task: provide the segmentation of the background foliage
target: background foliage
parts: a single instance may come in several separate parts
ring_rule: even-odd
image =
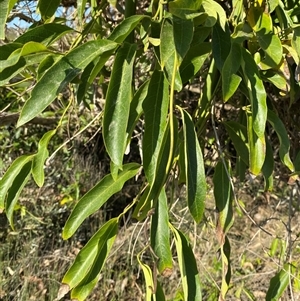
[[[0,118],[4,172],[0,182],[0,209],[6,216],[13,233],[25,227],[21,220],[28,210],[20,196],[34,182],[42,191],[47,185],[55,157],[62,163],[57,175],[60,185],[60,204],[73,211],[62,222],[62,238],[66,240],[79,233],[95,215],[107,210],[114,200],[121,198],[120,204],[96,225],[81,246],[63,278],[56,300],[69,296],[73,300],[86,300],[102,276],[105,264],[118,249],[118,240],[128,223],[140,225],[138,237],[142,242],[136,251],[137,261],[143,274],[143,298],[149,300],[224,300],[231,290],[237,299],[242,295],[251,300],[260,299],[243,282],[235,283],[236,268],[232,268],[237,250],[232,243],[235,217],[241,223],[253,227],[262,235],[267,235],[270,244],[265,252],[277,265],[268,278],[269,282],[264,296],[266,300],[293,299],[299,291],[297,239],[299,232],[293,225],[299,205],[296,200],[300,167],[299,111],[300,7],[297,0],[216,1],[208,0],[141,1],[28,1],[5,0],[0,2]],[[208,239],[219,255],[213,264],[217,280],[204,281],[204,271],[199,272],[199,259],[194,234],[209,227],[215,231],[215,239]],[[267,218],[252,213],[253,205],[245,196],[255,191],[273,211]],[[186,206],[195,224],[194,230],[181,228],[183,220],[175,220]],[[276,216],[281,195],[286,198],[289,207],[281,219]],[[30,25],[24,31],[8,30],[16,18]],[[245,262],[252,271],[255,265],[241,253],[239,260],[244,274]],[[80,166],[75,166],[76,160],[66,161],[76,149],[82,157]],[[177,271],[181,284],[170,288],[167,283]],[[130,235],[134,235],[136,229],[128,227]],[[267,225],[275,221],[275,229]],[[88,170],[83,166],[90,159]]]

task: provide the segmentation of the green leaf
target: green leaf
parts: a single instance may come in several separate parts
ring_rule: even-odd
[[[191,47],[187,53],[181,65],[180,66],[180,75],[182,79],[182,82],[185,83],[189,81],[190,79],[194,77],[203,65],[205,61],[208,57],[211,51],[211,43],[207,42],[203,42],[203,43]]]
[[[156,283],[154,283],[152,271],[150,267],[146,264],[143,263],[140,258],[143,251],[139,253],[138,252],[137,258],[138,262],[142,269],[145,280],[146,293],[145,300],[148,301],[153,301],[152,296],[156,294],[155,293]]]
[[[293,49],[297,52],[298,56],[298,59],[300,59],[300,26],[295,26],[293,29],[293,37],[291,41],[291,45]]]
[[[142,152],[143,150],[143,167],[149,184],[153,182],[158,162],[158,156],[162,143],[167,124],[167,119],[169,98],[168,83],[163,72],[155,70],[152,75],[149,85],[147,95],[142,105],[145,117],[145,121],[143,143]]]
[[[47,158],[48,158],[49,154],[47,147],[50,140],[56,132],[56,130],[51,130],[44,134],[41,140],[39,141],[38,150],[37,154],[33,157],[32,168],[32,174],[33,178],[38,186],[42,187],[44,183],[44,163]]]
[[[1,0],[0,3],[0,40],[6,39],[5,38],[5,27],[7,22],[7,18],[11,9],[12,9],[17,0]]]
[[[144,15],[134,15],[125,19],[116,27],[108,38],[108,39],[113,41],[117,43],[122,43],[128,36],[144,18],[148,18],[148,16]]]
[[[200,279],[195,258],[192,249],[185,236],[179,230],[174,227],[169,223],[169,226],[174,235],[175,243],[180,271],[182,284],[184,295],[184,301],[201,301],[202,299],[201,292]]]
[[[38,5],[39,12],[40,12],[43,19],[46,20],[52,17],[56,11],[61,1],[59,0],[50,0],[52,1],[46,0],[39,0]]]
[[[262,168],[262,173],[264,177],[264,191],[271,191],[273,188],[273,178],[274,164],[273,151],[272,146],[270,141],[266,137],[266,154],[265,161]]]
[[[202,13],[200,9],[202,5],[202,0],[175,0],[169,2],[169,9],[170,13],[180,18],[185,19],[190,19],[194,18],[198,16]]]
[[[101,227],[99,235],[98,243],[96,246],[96,256],[88,272],[84,277],[80,283],[74,287],[71,293],[71,298],[80,301],[84,301],[90,293],[95,286],[99,279],[101,270],[102,270],[103,266],[106,261],[115,240],[118,230],[118,218],[114,218],[109,221]],[[75,271],[72,275],[76,277],[77,273]],[[84,258],[85,260],[88,258]]]
[[[196,222],[198,223],[201,221],[205,207],[206,189],[206,182],[204,165],[202,152],[199,143],[195,129],[194,124],[190,115],[184,110],[180,109],[182,117],[183,128],[184,144],[185,166],[186,187],[187,193],[187,201],[190,212]]]
[[[19,61],[22,56],[25,56],[34,53],[49,51],[45,45],[39,43],[33,42],[28,42],[21,48],[19,48],[13,52],[12,52],[10,56],[3,61],[0,62],[0,74],[5,69],[14,65]]]
[[[70,215],[67,221],[63,230],[63,239],[67,239],[72,236],[84,220],[89,216],[98,210],[110,197],[121,190],[125,182],[136,175],[140,167],[140,165],[136,163],[130,163],[123,166],[123,170],[120,172],[115,182],[111,174],[106,175],[104,178],[82,197],[76,205]]]
[[[14,229],[13,216],[14,209],[16,204],[19,199],[19,196],[27,182],[28,182],[30,175],[31,166],[32,162],[30,161],[24,164],[19,172],[13,180],[13,181],[8,191],[5,207],[6,215],[9,221],[11,228]]]
[[[133,64],[137,46],[126,43],[118,50],[115,60],[107,92],[103,120],[103,137],[106,149],[113,163],[120,169],[122,166],[124,153],[125,153],[127,142],[127,135],[126,131],[130,109],[130,104],[132,97]]]
[[[15,179],[21,171],[25,165],[33,159],[33,155],[23,155],[15,160],[10,166],[7,170],[3,176],[0,181],[0,209],[4,209],[5,205],[6,196],[8,191],[12,185]]]
[[[290,145],[290,143],[288,135],[285,127],[283,123],[280,119],[276,114],[276,113],[270,110],[268,110],[268,122],[271,124],[275,131],[279,139],[280,144],[279,149],[279,153],[281,161],[289,168],[292,173],[295,170],[292,162],[289,155]]]
[[[175,76],[175,91],[180,91],[182,88],[182,82],[180,77],[179,70],[180,63],[178,60],[174,37],[174,32],[173,25],[169,19],[165,19],[162,26],[161,30],[160,39],[161,43],[160,44],[160,63],[162,68],[165,72],[170,85],[172,82],[172,77]],[[175,71],[175,75],[173,74],[174,69]]]
[[[80,251],[77,255],[72,265],[68,270],[64,276],[62,282],[68,285],[70,290],[82,283],[87,275],[89,275],[95,264],[100,257],[102,262],[101,267],[99,265],[100,271],[110,250],[105,248],[108,246],[112,247],[111,246],[117,233],[118,227],[118,218],[113,218],[104,224],[90,239]]]
[[[278,36],[271,33],[267,34],[263,31],[261,31],[257,33],[257,35],[258,43],[264,51],[265,53],[265,57],[260,63],[260,67],[264,70],[272,68],[278,68],[278,67],[282,60],[283,52],[281,42]]]
[[[262,77],[263,79],[268,81],[278,88],[279,89],[283,91],[286,91],[287,87],[287,81],[283,74],[279,74],[279,73],[272,70],[267,70],[267,71],[263,73]]]
[[[173,31],[175,48],[177,53],[177,62],[178,66],[179,66],[187,53],[190,47],[193,37],[193,30],[194,28],[192,20],[185,20],[178,18],[174,16],[173,19]]]
[[[172,270],[172,256],[170,244],[169,229],[168,224],[169,220],[167,198],[166,193],[164,189],[162,189],[158,198],[158,202],[156,202],[155,212],[152,216],[151,225],[151,245],[154,252],[158,258],[158,263],[157,267],[160,274],[163,275],[168,275]]]
[[[22,110],[18,121],[17,126],[21,126],[32,119],[44,110],[64,88],[67,84],[77,76],[92,60],[106,52],[112,51],[117,47],[116,43],[106,40],[94,40],[86,43],[74,49],[64,56],[48,70],[36,85],[32,91],[31,96],[26,102]]]
[[[205,26],[212,27],[216,24],[217,21],[219,21],[220,26],[224,32],[225,30],[226,21],[227,19],[226,14],[222,6],[215,1],[211,0],[203,0],[202,5],[205,12],[208,16],[205,22]]]
[[[262,81],[260,78],[259,72],[256,64],[253,58],[247,50],[242,48],[242,55],[243,59],[242,66],[245,79],[249,93],[249,98],[251,102],[251,107],[253,119],[253,129],[256,134],[260,139],[264,139],[266,121],[267,119],[266,92]]]
[[[294,273],[295,269],[291,264],[285,263],[283,269],[281,270],[271,279],[269,289],[268,289],[266,297],[266,301],[275,301],[279,300],[289,283],[290,279],[290,275]]]
[[[222,28],[219,24],[217,24],[213,27],[212,36],[212,52],[215,63],[220,72],[221,71],[222,71],[223,66],[229,54],[231,49],[231,45],[230,32],[228,26],[226,26],[224,31]]]
[[[233,196],[232,189],[230,181],[230,174],[231,170],[228,162],[226,162],[226,168],[222,162],[218,162],[215,168],[215,172],[213,177],[214,189],[214,194],[217,211],[219,216],[218,219],[218,227],[217,231],[218,231],[217,235],[221,236],[219,240],[225,242],[225,235],[229,230],[233,223],[233,215],[232,204]]]
[[[241,48],[239,44],[233,42],[231,45],[231,49],[229,54],[224,63],[222,70],[222,87],[223,97],[224,101],[225,101],[229,100],[236,91],[241,81],[242,80],[240,76],[236,75],[236,74],[240,67],[242,58],[241,55]]]
[[[52,23],[49,23],[38,26],[37,26],[27,31],[15,40],[16,43],[20,43],[25,44],[29,42],[34,42],[41,43],[47,46],[51,45],[53,43],[64,35],[72,31],[73,31],[73,29],[65,25],[61,24]]]
[[[130,109],[127,127],[126,131],[128,136],[128,140],[131,139],[132,134],[137,123],[143,111],[143,104],[149,90],[149,84],[150,80],[148,80],[142,84],[137,91],[133,97],[133,98],[130,104]]]
[[[244,162],[245,164],[249,165],[249,150],[247,146],[247,131],[246,127],[239,123],[234,121],[226,121],[228,122],[224,122],[225,127],[234,146],[234,147],[238,154]]]
[[[77,0],[77,14],[79,18],[80,22],[82,22],[84,14],[85,14],[85,11],[87,0]]]

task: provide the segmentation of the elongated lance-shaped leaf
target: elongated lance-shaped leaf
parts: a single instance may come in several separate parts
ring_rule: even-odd
[[[118,218],[113,218],[104,224],[90,239],[77,255],[72,265],[65,274],[63,278],[62,283],[67,284],[70,290],[77,286],[79,286],[92,269],[96,262],[97,258],[101,253],[109,241],[114,238],[117,232],[118,226]],[[109,250],[106,250],[108,255]]]
[[[225,30],[226,20],[227,20],[225,11],[224,10],[220,4],[215,1],[211,0],[203,0],[202,5],[204,10],[207,15],[207,17],[205,21],[205,26],[211,27],[215,25],[217,20],[223,30]]]
[[[42,187],[44,183],[44,163],[47,158],[48,158],[49,154],[47,147],[50,140],[56,132],[56,130],[51,130],[44,134],[41,140],[39,141],[38,150],[37,154],[34,156],[32,164],[32,174],[33,178],[38,186]]]
[[[84,301],[92,291],[99,279],[100,273],[114,243],[118,230],[118,218],[114,218],[107,222],[100,230],[102,232],[97,245],[96,256],[92,264],[90,269],[79,284],[73,288],[71,294],[71,298],[80,301]]]
[[[59,0],[50,0],[52,1],[44,0],[39,0],[38,2],[38,6],[39,12],[40,12],[43,19],[46,20],[52,17],[56,11],[61,1]]]
[[[177,63],[178,67],[179,67],[190,47],[191,43],[193,39],[193,33],[194,28],[192,20],[185,20],[178,18],[174,16],[173,19],[173,32],[175,48],[177,55]]]
[[[0,40],[3,39],[5,39],[5,27],[7,22],[7,18],[11,9],[12,9],[17,0],[1,0],[0,3]]]
[[[258,68],[253,58],[247,50],[242,48],[242,66],[245,79],[249,93],[249,98],[251,102],[251,108],[253,119],[253,129],[256,134],[259,138],[264,139],[266,121],[267,119],[267,115],[266,92],[264,86],[259,74]]]
[[[96,41],[91,41],[84,44],[71,51],[63,57],[47,71],[36,85],[32,91],[31,96],[26,102],[22,110],[18,121],[17,126],[21,126],[32,119],[44,110],[64,88],[67,84],[77,76],[90,62],[103,53],[110,51],[112,52],[117,47],[116,43],[106,40],[94,40]]]
[[[262,168],[262,173],[264,177],[264,190],[267,191],[271,191],[273,188],[273,178],[274,164],[273,151],[271,143],[267,137],[266,138],[266,154],[265,161]]]
[[[233,215],[232,206],[233,194],[229,177],[230,175],[230,166],[226,161],[226,168],[222,161],[221,161],[216,165],[213,179],[214,187],[214,194],[216,206],[218,214],[217,235],[220,245],[223,245],[225,242],[225,236],[228,231],[233,223]],[[228,170],[229,176],[227,173]]]
[[[5,207],[6,215],[9,221],[11,227],[14,229],[13,216],[14,209],[16,205],[19,198],[19,196],[27,182],[28,182],[30,176],[31,166],[32,162],[28,161],[22,168],[18,174],[14,179],[13,183],[9,189],[6,200]]]
[[[231,276],[230,248],[230,244],[227,236],[225,236],[225,240],[223,245],[220,246],[222,265],[222,280],[221,289],[220,293],[219,300],[226,300],[226,298],[225,298],[229,288]]]
[[[290,145],[290,143],[288,135],[285,127],[283,123],[280,119],[276,114],[276,113],[270,110],[268,110],[268,122],[271,124],[275,131],[278,137],[280,143],[279,150],[280,159],[290,170],[292,172],[295,170],[292,162],[289,155]]]
[[[87,0],[77,0],[77,14],[80,21],[81,22],[82,22],[84,14],[85,14],[85,11]]]
[[[177,229],[169,223],[169,226],[174,235],[175,243],[180,271],[182,284],[184,295],[184,301],[201,301],[202,299],[200,280],[199,273],[198,274],[197,264],[193,252],[189,243],[187,239],[182,232]]]
[[[98,210],[112,195],[121,190],[125,182],[136,175],[140,167],[140,165],[136,163],[131,163],[124,165],[122,171],[120,172],[115,182],[111,174],[107,175],[97,184],[88,192],[81,198],[74,208],[65,225],[63,231],[63,239],[67,239],[72,236],[77,229],[86,218]]]
[[[157,267],[160,274],[167,275],[171,273],[172,269],[172,256],[170,244],[169,229],[168,224],[169,220],[167,198],[166,194],[165,189],[162,189],[158,198],[158,202],[156,204],[154,215],[152,215],[151,226],[151,246],[155,253],[158,258],[158,263]]]
[[[54,42],[69,32],[73,31],[73,29],[67,26],[62,24],[51,23],[47,23],[42,25],[34,27],[35,28],[30,29],[16,39],[15,42],[25,44],[29,42],[35,42],[43,44],[47,46],[51,45]]]
[[[295,272],[295,268],[293,265],[286,263],[280,271],[271,279],[269,288],[267,292],[266,299],[266,301],[275,301],[280,300],[280,298],[288,286],[290,282],[290,278]]]
[[[107,152],[115,165],[120,169],[122,166],[124,153],[126,148],[127,136],[126,129],[128,121],[130,108],[130,104],[132,97],[132,87],[133,65],[137,46],[126,43],[118,50],[115,60],[106,97],[103,121],[103,137]]]
[[[127,139],[131,139],[132,134],[137,123],[143,111],[143,104],[149,90],[149,80],[147,80],[141,85],[133,97],[133,98],[130,104],[130,109],[127,127],[127,131],[126,131],[128,136]]]
[[[5,69],[0,73],[0,86],[6,84],[9,80],[17,75],[20,75],[20,72],[25,69],[25,67],[40,63],[43,59],[49,55],[47,52],[41,52],[39,53],[31,54],[24,57],[20,57],[19,61],[16,64]],[[0,48],[0,52],[1,54],[1,50]]]
[[[180,64],[178,60],[178,55],[176,49],[174,35],[174,30],[173,25],[171,21],[167,19],[165,19],[162,25],[160,37],[160,63],[162,68],[165,72],[168,80],[171,85],[172,81],[172,77],[175,76],[175,90],[180,91],[182,88],[182,83],[179,72],[179,68]],[[174,64],[176,68],[175,75],[173,74]]]
[[[241,48],[239,44],[232,42],[231,45],[231,49],[229,54],[224,63],[222,70],[222,84],[223,100],[226,101],[235,93],[241,81],[242,80],[240,76],[236,75],[236,74],[240,67],[242,58],[241,55]]]
[[[182,80],[183,83],[185,83],[195,76],[202,66],[209,55],[211,51],[211,43],[205,42],[196,45],[191,47],[183,60],[182,64],[180,66],[180,73]]]
[[[142,105],[145,118],[145,128],[143,140],[143,167],[149,184],[153,182],[158,162],[158,155],[161,148],[164,135],[167,125],[167,119],[169,98],[168,83],[163,72],[155,70],[152,75],[149,85],[147,95]]]
[[[44,45],[40,43],[34,42],[28,42],[21,48],[19,48],[13,52],[12,52],[10,56],[3,61],[0,61],[0,72],[4,72],[2,71],[7,68],[16,64],[22,56],[24,56],[28,55],[32,53],[43,52],[48,51],[47,47]]]
[[[7,170],[3,176],[0,181],[0,209],[4,209],[5,207],[5,202],[7,195],[8,190],[9,190],[13,183],[15,179],[21,171],[25,165],[33,159],[33,155],[23,155],[15,160],[10,166]]]
[[[138,262],[142,269],[144,276],[145,280],[146,292],[145,300],[148,301],[156,300],[155,295],[156,287],[156,283],[154,283],[153,274],[151,269],[148,265],[143,263],[141,260],[141,251],[137,256],[137,258]]]
[[[247,121],[247,131],[248,135],[249,151],[249,169],[251,173],[255,176],[259,174],[260,173],[262,168],[265,161],[266,150],[265,137],[261,138],[259,138],[253,129],[253,116],[251,112],[250,111],[246,111]]]
[[[202,152],[199,143],[195,130],[194,124],[190,115],[184,110],[180,109],[182,117],[183,128],[184,144],[185,168],[186,185],[187,195],[187,201],[190,212],[196,222],[199,223],[202,218],[205,206],[206,190],[206,185],[205,172]]]
[[[136,27],[144,18],[149,18],[148,16],[144,15],[133,15],[125,19],[116,27],[108,38],[108,39],[113,41],[117,43],[122,43],[127,37]]]
[[[212,34],[212,52],[215,63],[220,72],[221,70],[222,72],[223,66],[230,52],[231,48],[230,30],[229,29],[227,25],[224,30],[218,23],[213,27]]]
[[[156,202],[163,187],[164,186],[168,176],[173,164],[174,152],[170,154],[171,139],[170,134],[170,125],[168,122],[168,126],[166,130],[158,157],[157,162],[157,167],[155,171],[154,181],[150,186],[149,194],[147,196],[145,201],[144,206],[147,207],[150,202]],[[177,145],[178,135],[178,128],[177,119],[174,119],[174,132],[173,141],[174,145]],[[146,208],[142,208],[140,210],[140,214],[145,214],[144,210],[142,210]],[[169,159],[170,159],[172,164],[168,165]],[[171,160],[170,158],[171,155]]]

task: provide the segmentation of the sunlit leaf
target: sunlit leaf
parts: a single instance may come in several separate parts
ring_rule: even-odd
[[[17,0],[1,0],[0,3],[0,40],[5,39],[5,28],[8,15],[10,11],[13,7]]]
[[[115,59],[106,97],[103,121],[103,137],[106,149],[111,159],[116,166],[116,167],[121,168],[123,163],[123,158],[126,148],[127,143],[126,138],[127,134],[126,131],[130,109],[130,104],[132,97],[132,86],[133,66],[136,50],[136,45],[126,44],[125,44],[119,49]]]
[[[290,281],[290,274],[294,272],[295,268],[291,265],[287,263],[286,263],[280,271],[271,279],[269,288],[267,292],[266,299],[266,301],[278,301],[286,289]]]
[[[45,133],[41,140],[39,141],[37,154],[33,157],[32,168],[32,174],[33,178],[38,186],[42,187],[44,183],[44,163],[47,158],[48,158],[49,154],[47,147],[50,140],[56,132],[56,130],[52,130],[46,133]]]
[[[215,1],[211,0],[203,0],[202,5],[205,12],[208,16],[205,22],[205,26],[211,27],[215,25],[217,21],[220,25],[220,26],[224,32],[225,31],[225,27],[227,18],[226,19],[226,14],[222,6]]]
[[[146,294],[145,299],[143,300],[149,301],[153,301],[152,296],[156,294],[155,293],[156,283],[154,283],[152,271],[150,267],[146,264],[143,263],[140,258],[141,257],[141,253],[140,252],[137,256],[137,258],[138,262],[142,269],[145,280]]]
[[[251,102],[251,107],[253,119],[253,129],[256,134],[259,138],[264,139],[265,130],[265,126],[267,117],[266,92],[258,71],[258,68],[252,56],[244,49],[242,49],[242,53],[243,61],[242,66],[249,93],[249,97]]]
[[[63,231],[62,235],[65,240],[71,237],[84,220],[93,213],[97,211],[109,198],[117,192],[121,190],[125,182],[136,175],[140,167],[138,163],[130,163],[125,165],[124,164],[122,171],[120,172],[116,181],[113,179],[112,175],[108,174],[97,184],[88,192],[81,198],[74,208],[65,225]]]
[[[13,180],[10,187],[9,188],[6,199],[5,206],[6,215],[9,221],[11,227],[14,229],[13,216],[14,209],[19,199],[19,196],[27,182],[28,182],[30,176],[31,166],[32,162],[29,161],[23,165],[19,172]],[[0,186],[1,188],[1,183]]]
[[[86,276],[90,273],[98,258],[102,258],[101,262],[103,262],[99,268],[101,269],[107,256],[110,250],[105,248],[111,247],[117,233],[118,227],[118,218],[113,218],[104,224],[90,239],[80,251],[77,255],[73,263],[64,276],[62,282],[63,283],[68,285],[70,290],[77,286],[79,286],[84,280]]]
[[[43,52],[48,51],[47,47],[44,45],[39,43],[33,42],[28,42],[21,48],[19,48],[13,52],[12,52],[10,56],[4,60],[3,59],[0,63],[0,73],[2,73],[4,69],[5,69],[14,65],[19,61],[22,56],[24,56],[28,55],[32,53]]]
[[[96,255],[93,262],[88,262],[91,264],[90,268],[86,274],[80,274],[85,277],[72,289],[71,298],[80,301],[84,301],[92,291],[99,279],[102,268],[109,254],[115,240],[118,230],[118,218],[114,218],[105,223],[101,228],[96,234],[98,233],[98,241],[97,245],[93,247],[91,245],[91,249],[96,249]],[[70,276],[72,281],[76,276],[78,272],[74,271]],[[84,258],[85,262],[88,258]],[[63,280],[64,281],[66,276],[65,276]]]
[[[148,16],[142,15],[134,15],[127,18],[126,18],[116,27],[108,38],[108,39],[113,41],[117,43],[122,43],[126,38],[135,28],[143,19],[147,17]]]
[[[180,270],[182,284],[184,296],[184,301],[201,301],[202,299],[199,272],[198,274],[197,264],[192,250],[190,245],[188,241],[181,231],[180,231],[174,227],[169,223],[169,226],[174,235],[176,249],[178,258],[178,262]]]
[[[6,196],[8,191],[12,185],[15,179],[21,171],[25,165],[33,159],[33,155],[23,155],[15,160],[10,166],[7,170],[3,176],[0,181],[0,209],[4,209],[5,205]]]
[[[116,43],[106,40],[97,40],[93,41],[90,41],[74,49],[64,56],[48,70],[36,85],[32,91],[31,96],[26,102],[21,112],[17,125],[20,126],[31,120],[45,109],[65,87],[73,79],[95,58],[107,51],[112,51],[117,47]]]

